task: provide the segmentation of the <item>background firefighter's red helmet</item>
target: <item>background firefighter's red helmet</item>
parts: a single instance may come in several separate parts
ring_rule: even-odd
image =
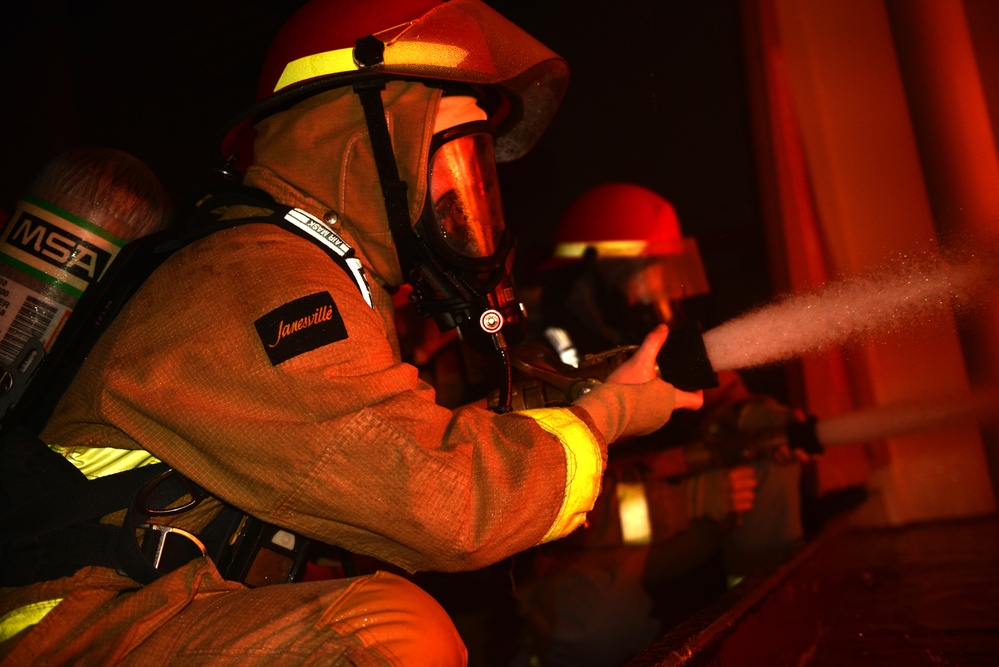
[[[235,157],[235,167],[242,172],[251,160],[254,123],[262,117],[322,91],[374,77],[419,80],[435,85],[462,84],[474,87],[496,128],[496,159],[500,162],[516,159],[526,153],[546,128],[563,96],[568,77],[568,67],[564,60],[479,0],[313,0],[297,11],[280,30],[266,56],[258,88],[257,102],[233,122],[222,143],[224,158]],[[374,51],[357,48],[357,41],[370,35],[377,39],[366,42]]]
[[[558,222],[551,266],[557,266],[586,258],[600,263],[608,277],[618,278],[622,282],[640,270],[655,266],[656,288],[664,291],[663,297],[674,300],[708,293],[709,289],[696,240],[682,235],[679,220],[673,206],[656,192],[637,184],[614,182],[598,185],[586,191],[570,204]]]
[[[661,196],[645,187],[629,183],[604,183],[589,189],[572,202],[560,218],[556,233],[555,257],[574,258],[582,257],[586,247],[594,247],[600,257],[634,257],[677,253],[681,251],[683,241],[678,218],[672,205]]]

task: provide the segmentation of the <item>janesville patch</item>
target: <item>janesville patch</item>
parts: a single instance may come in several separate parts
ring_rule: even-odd
[[[258,319],[254,323],[264,348],[272,364],[277,365],[294,357],[313,350],[327,344],[346,339],[347,334],[343,320],[329,292],[319,292],[295,300],[283,305]]]

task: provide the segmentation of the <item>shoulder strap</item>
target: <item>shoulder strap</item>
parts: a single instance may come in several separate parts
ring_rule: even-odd
[[[352,247],[345,243],[342,238],[321,220],[303,210],[289,207],[284,207],[276,213],[282,217],[270,221],[295,234],[320,246],[355,282],[369,307],[372,306],[371,290],[362,266],[360,260],[356,258]]]
[[[214,192],[199,202],[196,211],[188,222],[188,230],[184,235],[186,244],[220,230],[234,227],[243,224],[265,222],[276,225],[319,246],[339,266],[352,278],[368,305],[372,305],[370,287],[362,266],[353,249],[324,221],[301,209],[276,203],[267,193],[258,189],[243,187],[237,187],[229,190]],[[221,207],[241,205],[270,210],[270,214],[246,218],[218,221],[213,214]]]

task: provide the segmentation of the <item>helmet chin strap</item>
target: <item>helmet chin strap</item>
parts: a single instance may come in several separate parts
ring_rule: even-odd
[[[408,210],[407,183],[400,178],[388,128],[381,93],[385,88],[385,80],[376,79],[356,82],[353,87],[361,102],[367,124],[390,230],[392,235],[398,259],[404,275],[413,267],[418,264],[419,257],[408,237],[412,234]]]
[[[451,282],[431,261],[424,261],[412,228],[408,213],[407,183],[400,178],[386,119],[381,93],[385,88],[385,80],[376,79],[356,82],[353,87],[361,102],[370,138],[389,225],[400,266],[406,280],[416,271],[430,284],[439,284],[441,293],[448,293],[447,284]],[[488,332],[483,324],[483,328],[490,335],[506,380],[500,391],[500,401],[492,409],[500,413],[510,411],[512,378],[512,369],[509,361],[507,344],[500,330]],[[434,313],[438,327],[447,328],[447,312]]]
[[[361,101],[371,141],[389,225],[404,280],[411,283],[416,291],[421,286],[429,287],[434,296],[413,292],[420,300],[420,315],[432,315],[443,332],[459,324],[451,314],[470,302],[470,295],[465,294],[429,257],[412,228],[408,208],[408,184],[400,178],[387,124],[381,94],[385,87],[384,80],[357,82],[353,87]]]

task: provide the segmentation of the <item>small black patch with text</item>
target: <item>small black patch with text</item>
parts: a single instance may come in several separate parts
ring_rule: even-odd
[[[294,357],[331,343],[346,339],[347,333],[343,320],[329,292],[318,292],[285,304],[256,320],[254,324],[266,352],[271,362],[275,366]]]

